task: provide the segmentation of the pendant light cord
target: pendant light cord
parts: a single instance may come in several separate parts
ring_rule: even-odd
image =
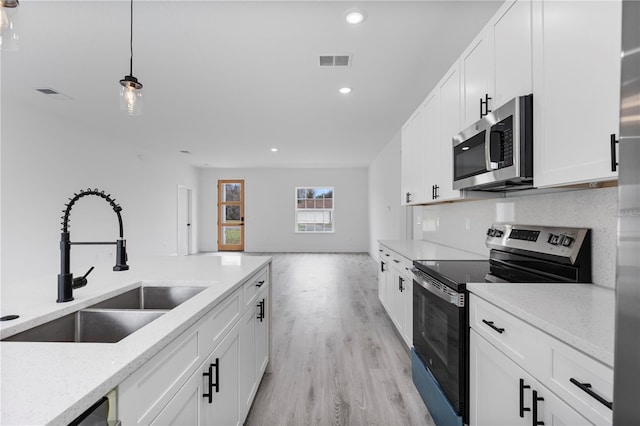
[[[130,76],[133,76],[133,0],[131,0],[130,5]]]

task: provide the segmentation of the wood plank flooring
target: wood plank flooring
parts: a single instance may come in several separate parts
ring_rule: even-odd
[[[367,254],[273,254],[273,298],[271,372],[265,375],[245,424],[251,426],[256,425],[435,425],[412,382],[409,354],[377,297],[377,265]]]

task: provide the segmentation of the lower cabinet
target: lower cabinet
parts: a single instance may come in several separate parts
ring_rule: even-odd
[[[237,406],[238,393],[239,361],[239,328],[237,325],[225,338],[204,363],[201,370],[196,371],[182,388],[178,392],[151,423],[151,425],[236,425],[240,424]]]
[[[176,425],[180,426],[217,425],[231,426],[243,424],[248,413],[269,360],[270,303],[270,275],[268,266],[254,276],[196,323],[136,371],[118,386],[118,416],[124,425]]]
[[[379,267],[378,274],[378,291],[379,297],[386,311],[408,347],[412,348],[413,328],[413,281],[412,274],[409,272],[412,266],[412,261],[390,250],[385,247],[381,246]]]
[[[511,360],[472,329],[470,335],[470,425],[504,426],[531,425],[591,425],[591,423]]]

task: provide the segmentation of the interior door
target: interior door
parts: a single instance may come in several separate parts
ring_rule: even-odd
[[[218,251],[244,251],[244,180],[218,180]]]
[[[191,190],[182,186],[178,186],[177,203],[178,210],[177,215],[177,254],[180,256],[185,256],[190,254],[191,228],[191,211],[190,207],[191,203]]]

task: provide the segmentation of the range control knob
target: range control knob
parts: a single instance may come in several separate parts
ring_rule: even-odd
[[[497,237],[502,237],[504,234],[504,232],[498,229],[496,229],[494,233],[494,236]]]
[[[567,236],[563,236],[561,244],[566,247],[571,247],[572,243],[573,245],[574,239],[571,237]]]
[[[560,242],[561,237],[560,235],[550,234],[548,239],[548,243],[554,245],[558,245]]]
[[[489,228],[487,231],[486,235],[491,237],[492,236],[494,235],[494,230],[493,228]]]

